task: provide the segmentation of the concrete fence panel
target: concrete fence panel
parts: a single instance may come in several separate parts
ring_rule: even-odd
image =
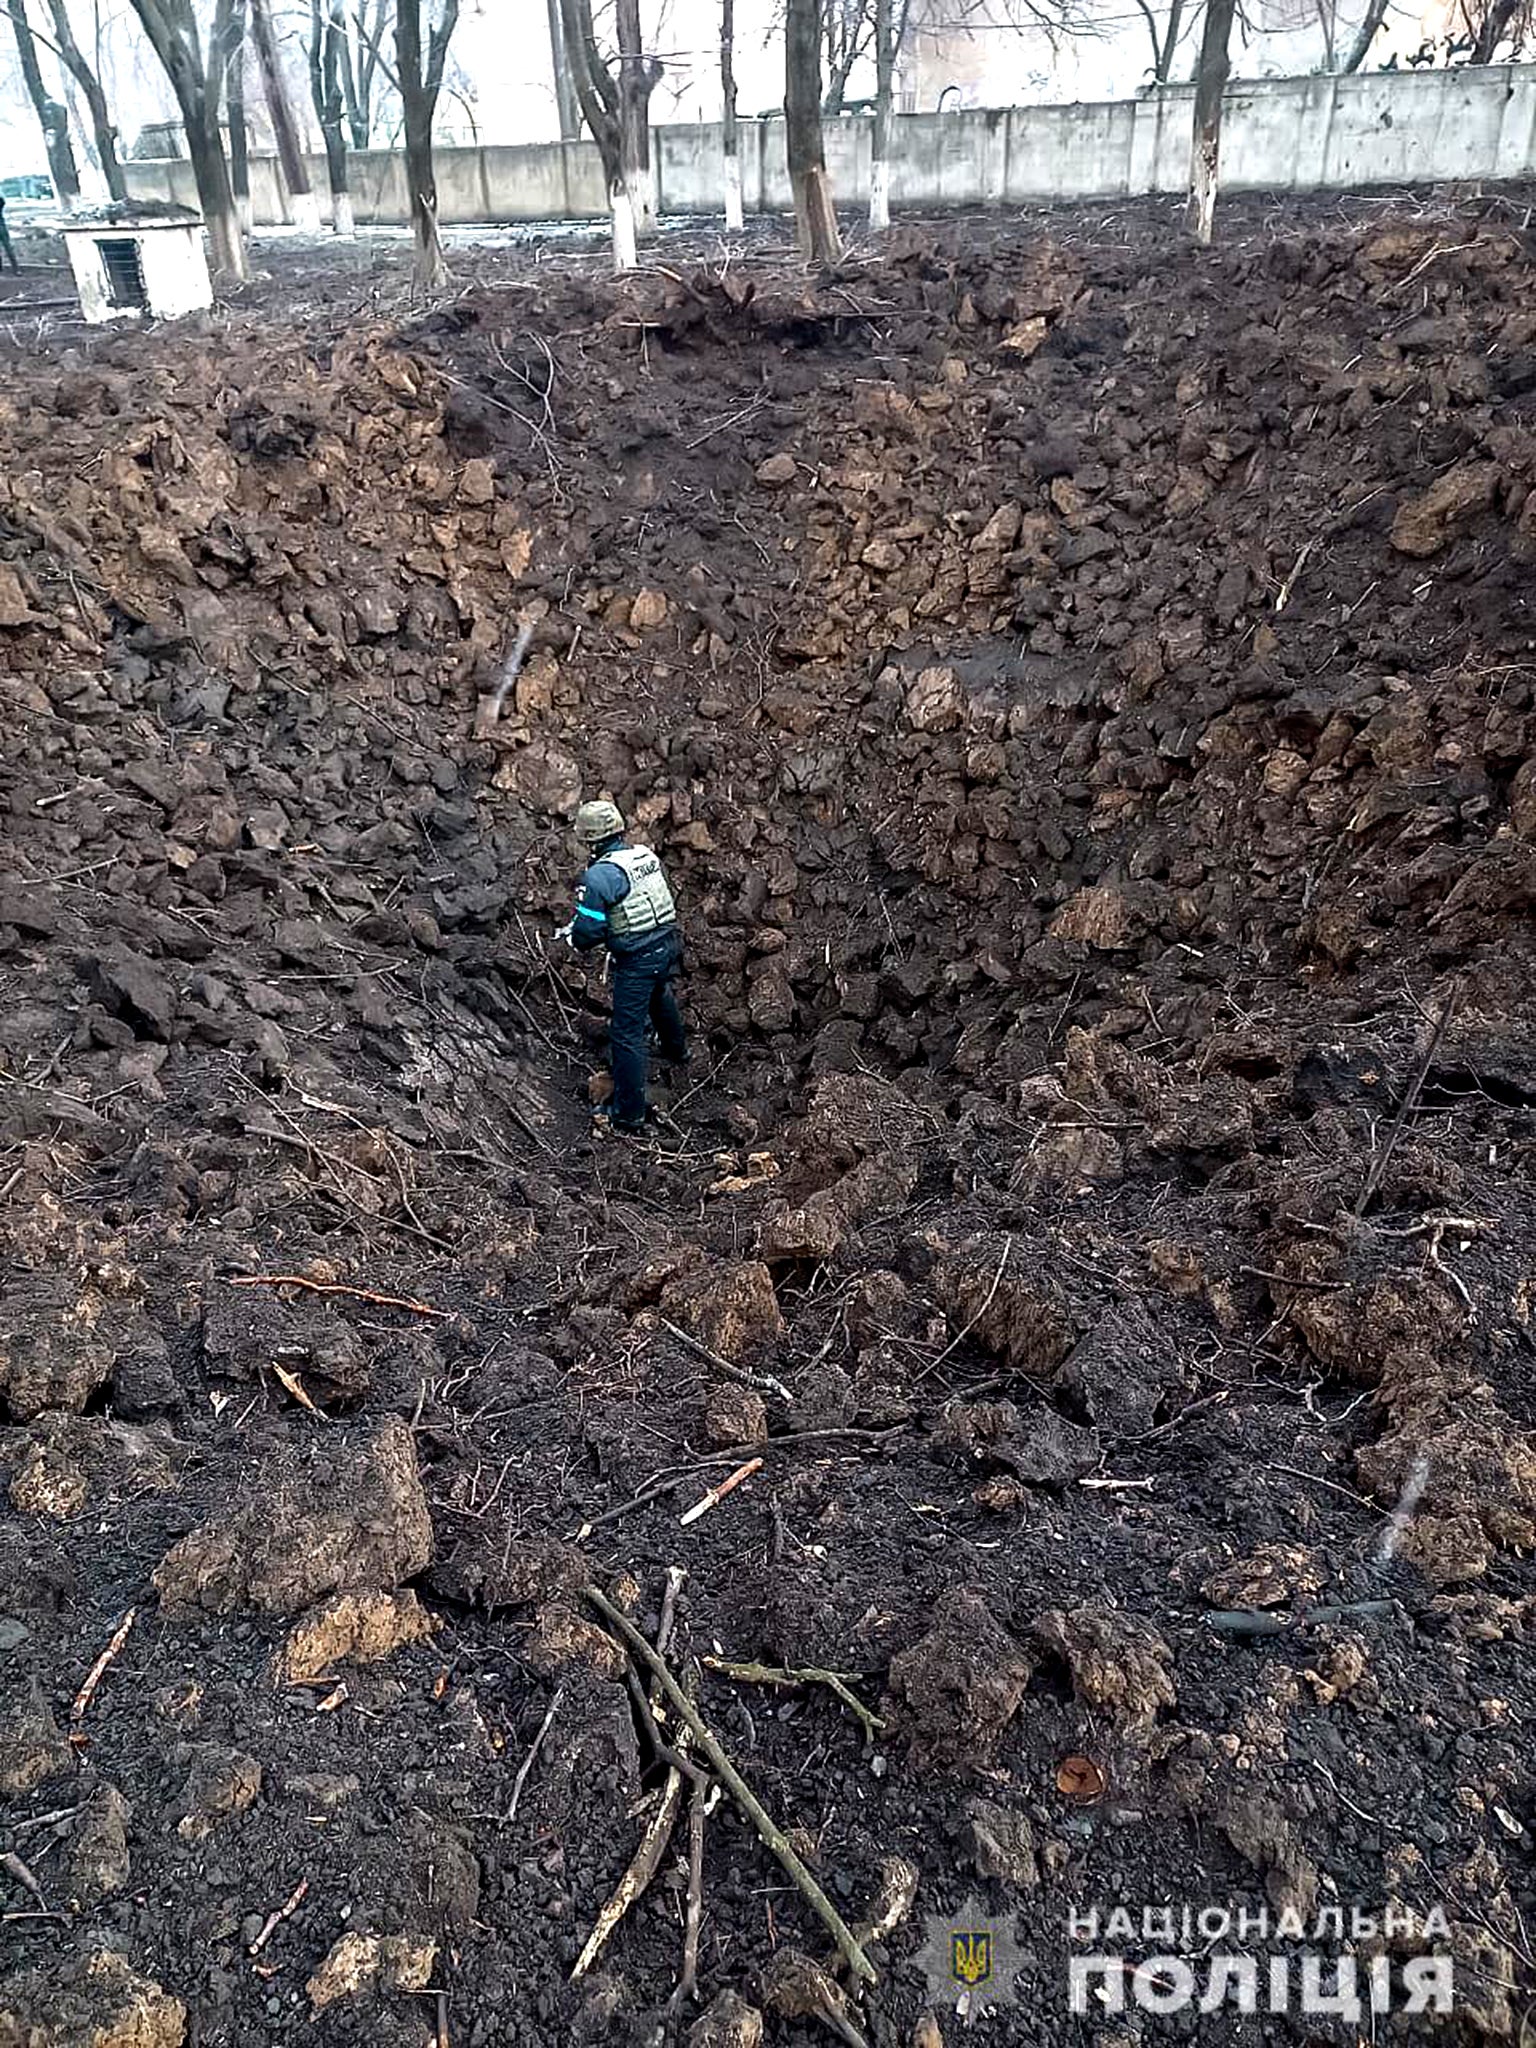
[[[1226,189],[1292,191],[1536,176],[1536,65],[1235,82],[1225,101],[1222,171]],[[895,206],[919,210],[1178,193],[1188,181],[1193,93],[1177,86],[1130,101],[897,116],[893,134],[892,197]],[[438,149],[435,158],[441,217],[446,224],[601,218],[608,207],[598,150],[583,142]],[[660,205],[664,213],[710,216],[723,212],[723,156],[718,124],[660,127],[652,133]],[[738,123],[745,210],[784,214],[791,206],[782,117]],[[409,215],[403,159],[396,151],[353,154],[349,169],[357,219],[363,225],[406,224]],[[868,205],[873,122],[862,114],[824,123],[827,165],[839,203],[852,211]],[[153,158],[124,164],[131,196],[196,204],[191,164],[182,158]],[[252,202],[259,226],[287,218],[273,160],[251,159]],[[323,155],[309,158],[311,177],[327,216],[329,200]]]

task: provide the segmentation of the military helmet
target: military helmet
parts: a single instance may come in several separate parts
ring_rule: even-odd
[[[573,821],[576,840],[582,845],[591,848],[623,834],[625,828],[623,817],[616,805],[607,800],[593,800],[581,804]]]

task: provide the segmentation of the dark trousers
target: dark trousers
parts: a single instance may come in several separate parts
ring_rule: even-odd
[[[647,1030],[654,1025],[661,1057],[675,1061],[684,1058],[686,1049],[685,1027],[672,984],[681,960],[681,936],[674,930],[660,933],[632,952],[613,955],[613,993],[611,1031],[611,1063],[614,1087],[612,1112],[618,1122],[639,1122],[645,1117],[648,1059]]]
[[[4,221],[0,219],[0,267],[3,267],[3,262],[8,261],[12,272],[19,272],[19,266],[12,244],[8,228]]]

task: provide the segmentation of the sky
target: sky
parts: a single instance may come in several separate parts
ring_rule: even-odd
[[[1146,75],[1149,35],[1135,0],[1074,0],[1093,12],[1097,32],[1052,46],[1043,34],[1022,35],[1006,24],[1008,0],[983,0],[994,21],[953,52],[954,94],[962,104],[1004,104],[1118,98],[1134,94]],[[438,127],[445,142],[547,140],[559,132],[549,59],[545,0],[463,0]],[[667,66],[651,103],[656,123],[715,119],[718,114],[719,0],[641,0],[647,44]],[[143,124],[175,117],[174,100],[126,0],[68,0],[78,40],[90,50],[100,21],[103,76],[127,149]],[[744,115],[772,111],[782,99],[781,0],[737,0],[736,57],[739,111]],[[12,37],[0,24],[0,176],[45,169],[38,124],[23,90]],[[1299,8],[1301,29],[1238,38],[1233,67],[1239,76],[1281,75],[1320,67],[1324,47],[1313,8]],[[274,0],[297,113],[318,148],[304,55],[309,6]],[[1379,49],[1413,50],[1424,30],[1415,0],[1398,0]],[[257,127],[255,147],[265,146],[259,88],[252,79],[246,90]],[[1252,0],[1249,10],[1283,22],[1286,0]],[[1194,55],[1199,9],[1190,0],[1184,76]],[[872,93],[873,79],[864,66],[849,81],[853,95]],[[925,111],[945,71],[925,66]],[[75,144],[88,191],[92,186],[80,121]],[[28,0],[41,40],[48,11],[42,0]],[[41,60],[56,91],[58,68],[45,48]],[[1342,14],[1358,13],[1362,0],[1340,0]],[[1432,12],[1443,11],[1445,0],[1427,0]]]

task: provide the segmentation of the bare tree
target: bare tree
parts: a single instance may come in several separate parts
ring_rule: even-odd
[[[821,40],[821,0],[786,0],[786,145],[800,251],[809,263],[837,262],[842,249],[831,189],[826,172],[821,120],[820,44]]]
[[[648,108],[651,92],[660,74],[660,67],[644,59],[640,44],[637,0],[620,0],[618,19],[621,59],[617,81],[600,53],[594,29],[591,0],[561,0],[567,55],[583,117],[599,150],[608,187],[616,270],[632,269],[636,261],[636,223],[647,194],[636,188],[636,179],[649,180]],[[643,163],[636,160],[644,147]]]
[[[1350,50],[1341,68],[1346,75],[1358,72],[1366,57],[1385,19],[1388,10],[1389,0],[1368,0],[1368,6]]]
[[[873,128],[869,222],[871,230],[882,231],[889,227],[889,193],[891,148],[893,137],[895,64],[910,21],[911,0],[879,0],[875,0],[875,34],[876,96]]]
[[[117,148],[118,135],[98,73],[81,50],[75,36],[65,0],[49,0],[58,57],[78,87],[88,110],[98,161],[112,202],[123,202],[126,198],[126,185]],[[14,0],[14,5],[21,6],[24,0]]]
[[[437,288],[448,276],[437,225],[437,197],[432,159],[432,128],[450,40],[457,22],[460,0],[443,0],[439,19],[430,26],[425,54],[422,43],[422,0],[396,0],[395,29],[396,77],[402,105],[406,167],[416,251],[414,281],[419,288]]]
[[[319,204],[313,191],[284,80],[269,0],[249,0],[251,36],[256,50],[282,178],[288,192],[293,222],[301,231],[312,234],[319,233]]]
[[[737,113],[737,99],[734,69],[734,0],[721,0],[721,35],[720,56],[722,103],[722,146],[724,163],[725,225],[727,233],[739,233],[744,227]]]
[[[36,38],[27,11],[26,0],[8,0],[7,10],[11,18],[23,80],[41,128],[54,191],[62,210],[71,211],[80,191],[78,171],[69,132],[67,106],[51,96],[43,79]]]
[[[1209,244],[1212,238],[1219,179],[1219,160],[1223,94],[1228,77],[1230,36],[1236,0],[1208,0],[1196,81],[1193,123],[1190,194],[1187,211],[1187,226],[1201,244]]]
[[[350,188],[341,73],[341,53],[347,37],[340,0],[311,0],[310,38],[308,52],[311,95],[324,140],[334,233],[347,239],[355,236],[355,220]]]
[[[211,243],[215,268],[241,280],[249,274],[219,122],[225,68],[236,44],[231,40],[237,0],[216,0],[206,62],[192,0],[130,0],[133,8],[171,83],[181,114],[200,202]]]
[[[827,80],[821,108],[828,116],[842,112],[850,75],[855,65],[875,42],[880,0],[822,0],[822,28]]]
[[[569,142],[580,137],[581,111],[567,53],[564,24],[559,0],[546,0],[552,72],[561,139]]]
[[[381,59],[384,32],[390,0],[357,0],[350,23],[338,8],[336,17],[343,31],[337,52],[343,99],[353,150],[366,150],[371,146],[374,114],[373,97],[375,78],[381,68],[388,72]]]
[[[235,19],[231,24],[232,47],[225,68],[224,91],[224,121],[227,129],[231,186],[242,234],[248,238],[252,225],[248,135],[244,89],[245,0],[235,0]]]
[[[619,114],[622,157],[627,187],[633,197],[640,231],[652,231],[656,221],[656,189],[650,149],[649,102],[662,73],[660,63],[644,55],[639,0],[615,0],[619,66]]]
[[[1521,56],[1532,27],[1532,8],[1529,0],[1463,0],[1462,13],[1472,45],[1466,61],[1473,65],[1487,65],[1496,61],[1501,44],[1509,37],[1512,57]]]
[[[1136,0],[1146,23],[1151,43],[1153,82],[1165,86],[1170,80],[1184,14],[1184,0],[1170,0],[1166,19],[1160,22],[1149,0]],[[1388,0],[1380,0],[1384,8]]]

